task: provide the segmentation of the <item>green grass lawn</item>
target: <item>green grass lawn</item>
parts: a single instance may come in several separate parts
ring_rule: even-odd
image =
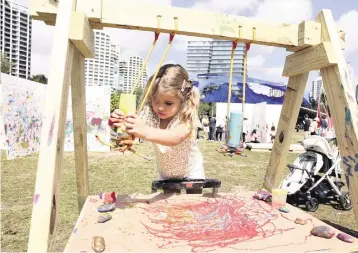
[[[27,251],[28,237],[32,208],[32,200],[34,191],[38,156],[35,155],[8,161],[3,158],[1,176],[1,191],[2,195],[1,212],[2,216],[1,229],[1,251]],[[131,154],[122,156],[118,153],[89,153],[89,182],[91,195],[106,191],[114,191],[120,194],[131,194],[135,192],[150,193],[151,182],[157,179],[156,166],[155,160],[149,162]],[[204,158],[206,174],[207,178],[216,178],[221,180],[222,186],[219,191],[224,192],[230,192],[242,187],[251,190],[256,190],[262,187],[263,179],[270,155],[267,151],[263,153],[245,151],[248,157],[239,156],[229,157],[218,153],[214,150],[219,146],[219,142],[209,142],[204,140],[199,142]],[[78,216],[77,201],[77,194],[73,153],[65,153],[62,168],[60,201],[57,251],[63,251]],[[358,230],[357,224],[354,218],[353,211],[340,211],[329,205],[320,205],[318,211],[311,214],[320,219],[327,221],[341,229]],[[150,156],[154,156],[150,143],[144,143],[135,148]],[[298,154],[289,154],[287,163],[292,162]],[[293,143],[299,141],[301,137],[295,135]],[[285,175],[289,172],[287,168]]]

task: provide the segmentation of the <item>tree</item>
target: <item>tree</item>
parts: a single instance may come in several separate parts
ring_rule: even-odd
[[[48,78],[46,78],[46,76],[42,74],[38,74],[40,75],[33,75],[30,79],[30,80],[40,83],[47,84],[48,82]]]
[[[0,58],[1,72],[6,74],[10,74],[11,70],[11,69],[13,65],[10,61],[8,57],[5,53],[0,52]]]
[[[120,94],[121,96],[122,91],[116,91],[118,92],[113,92],[111,95],[111,107],[110,109],[111,113],[114,109],[118,109],[120,98]]]
[[[208,115],[210,114],[210,110],[211,108],[209,104],[210,103],[200,103],[198,111],[199,116]]]
[[[211,102],[209,103],[210,109],[210,116],[213,117],[214,116],[215,118],[216,114],[216,103]]]
[[[326,95],[323,91],[321,94],[321,103],[323,103],[323,104],[327,109],[328,104],[327,103]]]
[[[139,108],[142,97],[144,92],[142,88],[141,87],[137,87],[134,94],[136,95],[136,104],[137,108]]]
[[[317,101],[312,97],[310,97],[309,100],[311,107],[311,109],[316,110],[317,110]]]

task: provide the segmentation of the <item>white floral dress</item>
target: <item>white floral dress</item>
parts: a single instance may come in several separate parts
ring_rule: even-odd
[[[172,179],[182,179],[186,178],[191,179],[205,179],[205,175],[203,165],[203,159],[199,148],[196,141],[196,137],[194,135],[188,137],[178,145],[171,147],[153,143],[153,145],[155,152],[157,164],[159,180]],[[147,125],[157,128],[160,128],[160,118],[155,114],[150,106],[146,106],[140,114],[141,118],[145,119]],[[174,129],[180,126],[180,122],[179,118],[177,114],[167,126],[167,130]]]

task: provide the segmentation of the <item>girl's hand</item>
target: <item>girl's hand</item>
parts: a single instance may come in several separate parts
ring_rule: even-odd
[[[109,126],[114,127],[120,127],[124,121],[124,114],[121,110],[117,109],[115,109],[110,115],[108,122]]]
[[[126,126],[126,131],[130,134],[132,134],[137,137],[139,138],[146,139],[146,134],[148,133],[149,129],[149,128],[143,120],[136,115],[129,115],[125,118],[124,122],[125,128]]]

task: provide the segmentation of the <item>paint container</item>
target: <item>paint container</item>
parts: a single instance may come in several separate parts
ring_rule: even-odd
[[[119,109],[124,113],[124,117],[125,117],[130,114],[135,114],[136,112],[136,95],[128,94],[121,94],[120,99],[119,105]],[[117,137],[119,140],[130,139],[131,139],[131,136],[127,133],[125,132],[125,128],[123,124],[123,127],[119,127],[117,130]]]
[[[227,140],[227,144],[229,147],[233,147],[235,148],[240,147],[240,143],[242,134],[242,125],[243,121],[242,114],[241,112],[231,112],[230,114],[229,131]]]
[[[278,209],[282,207],[285,207],[286,202],[287,198],[287,195],[288,191],[283,189],[272,189],[272,208]]]

